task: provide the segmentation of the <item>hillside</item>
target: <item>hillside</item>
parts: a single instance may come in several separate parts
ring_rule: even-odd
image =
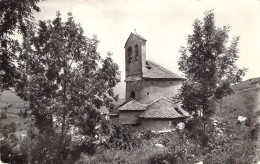
[[[0,102],[0,110],[1,116],[0,121],[1,125],[0,127],[1,129],[6,125],[13,123],[15,123],[17,128],[17,134],[19,137],[22,133],[26,133],[27,125],[31,120],[29,117],[25,118],[20,117],[19,115],[20,111],[26,109],[26,105],[24,103],[14,92],[8,91],[3,91],[5,92],[1,93]],[[0,138],[1,136],[3,134],[0,134]],[[6,118],[4,116],[5,114]]]
[[[229,119],[236,119],[240,115],[248,117],[252,117],[256,112],[256,111],[260,111],[260,78],[256,78],[252,79],[249,79],[231,87],[234,89],[234,94],[232,94],[223,98],[222,105],[222,111],[220,111],[220,103],[218,103],[218,113],[222,112],[221,113],[221,114],[229,117]]]

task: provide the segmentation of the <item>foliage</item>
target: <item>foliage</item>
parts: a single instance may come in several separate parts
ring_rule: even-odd
[[[236,164],[243,163],[253,163],[254,158],[256,154],[256,146],[257,142],[248,139],[234,140],[232,135],[231,137],[225,128],[224,124],[217,125],[211,124],[212,126],[207,125],[208,141],[206,145],[203,145],[199,138],[193,137],[188,133],[196,133],[192,135],[201,135],[195,130],[197,126],[179,131],[172,132],[163,134],[156,134],[148,140],[144,140],[144,138],[140,138],[141,141],[138,147],[134,147],[131,149],[124,149],[112,147],[104,147],[98,149],[96,153],[92,156],[88,155],[82,155],[76,163],[78,164],[95,163],[142,163],[146,164],[151,163],[181,163],[193,164],[197,162],[202,161],[207,164],[216,163],[232,163]],[[159,148],[154,145],[156,144],[161,144],[165,146],[163,148]],[[192,123],[201,122],[197,120]],[[236,135],[243,135],[241,132]]]
[[[63,22],[58,11],[56,18],[52,21],[40,21],[38,28],[31,30],[30,35],[27,39],[22,53],[19,57],[19,69],[21,76],[16,87],[16,93],[26,101],[29,101],[31,113],[35,119],[35,124],[39,129],[41,133],[46,128],[51,128],[53,124],[53,118],[55,118],[55,124],[61,126],[61,135],[57,136],[62,143],[60,147],[66,151],[65,143],[66,133],[70,127],[78,127],[82,135],[87,135],[94,137],[96,132],[95,127],[98,125],[101,118],[98,109],[105,106],[111,109],[113,100],[117,100],[118,96],[113,93],[113,88],[120,80],[120,74],[118,70],[118,65],[114,63],[109,53],[105,59],[101,59],[100,55],[97,51],[98,43],[97,37],[91,38],[86,37],[80,25],[75,23],[71,13],[69,13],[67,21]],[[65,158],[66,153],[62,153],[65,155],[61,158]]]
[[[11,155],[12,151],[12,147],[10,143],[6,140],[2,140],[4,141],[1,141],[0,147],[1,157],[2,162],[9,163],[13,162],[12,161],[12,159],[10,155]]]
[[[101,119],[101,124],[100,122],[101,126],[101,134],[104,135],[109,135],[109,129],[110,131],[109,126],[109,120],[106,120],[103,116]]]
[[[17,128],[16,123],[14,122],[9,123],[11,124],[5,124],[3,127],[3,129],[9,130],[8,131],[13,133],[16,132]]]
[[[19,74],[17,73],[15,64],[16,58],[16,54],[20,49],[20,47],[17,40],[12,39],[11,35],[14,35],[18,28],[18,33],[21,33],[25,38],[27,34],[28,22],[33,20],[33,12],[39,12],[40,8],[36,4],[41,0],[21,0],[17,1],[11,0],[7,1],[3,0],[5,1],[0,1],[1,10],[0,11],[0,43],[1,47],[0,52],[0,82],[1,80],[0,87],[0,91],[7,90],[11,87],[13,87],[17,78],[19,78]]]
[[[180,51],[181,57],[178,63],[179,65],[179,70],[185,74],[186,80],[183,84],[180,95],[184,108],[194,115],[207,116],[212,114],[214,110],[210,107],[210,103],[214,100],[218,100],[232,92],[230,85],[240,81],[245,72],[245,69],[238,69],[235,64],[235,63],[238,58],[237,54],[239,51],[237,47],[239,39],[239,37],[234,37],[229,46],[227,45],[229,28],[227,25],[222,28],[217,28],[215,25],[214,15],[213,11],[208,11],[203,14],[205,14],[204,21],[195,20],[193,26],[194,27],[193,34],[188,36],[187,45],[186,47],[181,47]]]
[[[258,123],[256,123],[252,129],[250,131],[250,138],[253,139],[257,140],[259,137],[260,128],[260,124]]]
[[[7,119],[7,115],[5,111],[1,111],[1,119]]]
[[[148,131],[145,131],[140,134],[141,138],[141,139],[148,140],[149,140],[155,137],[155,133],[150,130],[146,130]]]
[[[6,138],[8,138],[9,134],[9,130],[8,129],[4,129],[1,131],[3,136]]]
[[[204,131],[202,119],[198,118],[193,119],[189,120],[185,126],[186,129],[184,130],[187,130],[185,134],[188,137],[192,139],[193,139],[199,143],[203,146],[204,146],[204,147],[208,145],[209,140],[211,131]]]
[[[41,133],[34,127],[31,132],[24,138],[20,141],[22,156],[26,157],[26,160],[31,160],[32,163],[73,163],[74,161],[79,159],[81,153],[92,154],[92,156],[94,152],[94,147],[92,143],[92,138],[87,138],[83,136],[74,136],[66,135],[65,142],[65,146],[60,139],[61,133],[56,130],[51,130],[47,131],[47,130]],[[30,156],[30,159],[27,159],[28,155]]]
[[[110,136],[108,143],[108,147],[111,148],[128,149],[133,149],[134,147],[138,147],[140,144],[140,140],[137,135],[131,127],[132,126],[118,124],[114,124],[113,128],[112,133]]]
[[[150,141],[145,141],[141,143],[139,147],[134,147],[134,148],[129,150],[129,149],[109,148],[104,148],[104,147],[100,150],[98,150],[96,154],[93,156],[85,155],[83,154],[80,159],[75,163],[80,164],[88,164],[105,163],[109,164],[126,163],[137,163],[148,164],[150,163],[149,159],[153,156],[155,156],[161,154],[167,153],[167,151],[168,150],[155,147],[153,143]]]

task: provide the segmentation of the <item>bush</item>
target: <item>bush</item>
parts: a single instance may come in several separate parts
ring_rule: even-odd
[[[11,122],[10,124],[5,124],[3,127],[3,129],[9,130],[9,132],[14,132],[12,133],[16,132],[17,128],[15,122]]]
[[[181,162],[177,159],[181,156],[178,157],[177,155],[169,153],[165,154],[161,154],[150,157],[150,159],[149,160],[151,164],[164,164],[168,163],[177,164],[181,164],[184,162]]]
[[[11,134],[9,137],[9,138],[14,146],[16,146],[17,145],[19,140],[17,136],[15,134]]]
[[[1,119],[7,119],[7,115],[5,111],[1,111]]]
[[[195,118],[190,120],[186,123],[185,127],[186,135],[190,138],[200,142],[203,147],[205,147],[207,146],[209,141],[209,137],[208,132],[204,131],[204,125],[203,121],[199,118]]]
[[[140,139],[136,133],[134,133],[133,129],[129,126],[117,124],[116,123],[113,127],[113,129],[112,134],[111,134],[109,139],[108,144],[107,146],[111,148],[127,149],[131,149],[140,145]]]
[[[2,140],[4,141],[1,141],[0,147],[1,157],[2,162],[7,163],[13,163],[12,156],[11,157],[12,151],[12,147],[10,143],[6,140]]]
[[[259,136],[257,135],[259,135],[260,125],[258,122],[256,125],[255,123],[255,127],[250,130],[250,138],[253,139],[257,140]]]
[[[2,133],[5,138],[8,138],[9,134],[9,130],[8,129],[4,129],[3,128]]]
[[[12,133],[16,132],[17,128],[16,124],[14,123],[16,122],[12,122],[9,124],[9,128],[8,128],[10,132],[14,132]]]
[[[102,132],[101,133],[105,135],[108,135],[109,133],[109,121],[104,118],[102,118],[101,121],[101,126]]]
[[[150,130],[148,130],[141,133],[141,139],[148,140],[153,139],[151,138],[155,137],[155,133],[154,133]]]

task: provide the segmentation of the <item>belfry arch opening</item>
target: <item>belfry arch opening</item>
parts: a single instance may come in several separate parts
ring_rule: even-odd
[[[130,94],[130,96],[133,100],[135,97],[135,92],[133,90]]]
[[[138,46],[136,43],[135,48],[135,60],[138,60],[139,59]]]
[[[131,63],[132,61],[132,47],[129,47],[127,51],[128,55],[128,63]]]

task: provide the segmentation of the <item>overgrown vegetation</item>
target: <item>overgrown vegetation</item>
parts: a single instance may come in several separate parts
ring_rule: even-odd
[[[193,164],[200,161],[207,164],[220,164],[224,163],[241,164],[253,163],[257,154],[256,150],[257,144],[256,139],[250,138],[250,131],[251,125],[242,131],[237,131],[237,133],[229,133],[229,129],[226,128],[226,121],[220,121],[220,119],[216,125],[216,121],[211,120],[211,124],[207,126],[207,130],[205,133],[201,125],[201,120],[197,119],[195,120],[190,120],[184,130],[161,134],[152,132],[138,133],[133,133],[133,131],[126,130],[118,136],[109,138],[112,139],[124,141],[124,136],[139,136],[136,138],[132,137],[128,137],[127,143],[139,143],[138,146],[129,147],[125,150],[126,146],[123,144],[118,144],[118,142],[113,142],[114,146],[107,147],[105,146],[98,147],[96,154],[92,156],[86,154],[82,154],[81,159],[75,162],[79,164],[94,163],[144,163],[151,164],[149,163],[164,164],[168,163],[175,164],[181,164],[185,163],[189,164]],[[160,144],[165,147],[157,147],[156,144]],[[232,125],[239,129],[240,125]]]
[[[118,65],[112,60],[110,52],[104,60],[97,51],[99,41],[95,38],[86,37],[80,25],[75,23],[70,13],[66,22],[62,21],[59,12],[54,20],[41,21],[36,25],[32,18],[32,11],[41,11],[36,5],[40,0],[25,0],[21,1],[0,2],[4,9],[0,11],[1,19],[5,21],[1,26],[0,36],[1,50],[1,79],[0,91],[9,89],[14,86],[18,95],[29,103],[29,107],[20,112],[20,116],[24,118],[28,116],[33,119],[29,124],[25,120],[27,134],[21,135],[16,134],[18,130],[16,123],[11,120],[9,124],[1,124],[1,141],[0,149],[2,162],[13,163],[75,163],[79,164],[92,163],[143,163],[162,164],[171,163],[176,164],[189,163],[193,164],[200,161],[210,164],[215,163],[239,164],[253,163],[260,159],[257,155],[257,144],[260,125],[256,123],[259,113],[244,111],[251,115],[243,128],[235,122],[237,116],[235,110],[232,116],[227,114],[231,112],[228,106],[224,107],[227,111],[218,115],[214,115],[214,104],[212,100],[219,100],[232,92],[231,84],[239,82],[245,70],[236,67],[238,37],[234,38],[231,44],[227,46],[229,28],[226,26],[222,28],[216,28],[214,22],[214,13],[210,11],[205,13],[204,22],[198,20],[194,21],[194,34],[189,36],[187,47],[181,49],[182,58],[179,63],[181,71],[185,72],[187,80],[182,87],[181,97],[183,105],[195,117],[186,122],[184,130],[161,134],[148,131],[140,133],[133,130],[130,126],[114,125],[112,132],[110,133],[108,123],[98,110],[103,106],[113,108],[112,102],[118,98],[113,92],[113,88],[119,81]],[[252,111],[254,107],[255,97],[245,91],[243,95],[244,107]],[[17,28],[23,34],[23,44],[21,45],[10,37]],[[7,120],[6,111],[1,111],[1,119]],[[69,131],[73,128],[77,129],[73,133]],[[18,68],[14,63],[18,62]]]

